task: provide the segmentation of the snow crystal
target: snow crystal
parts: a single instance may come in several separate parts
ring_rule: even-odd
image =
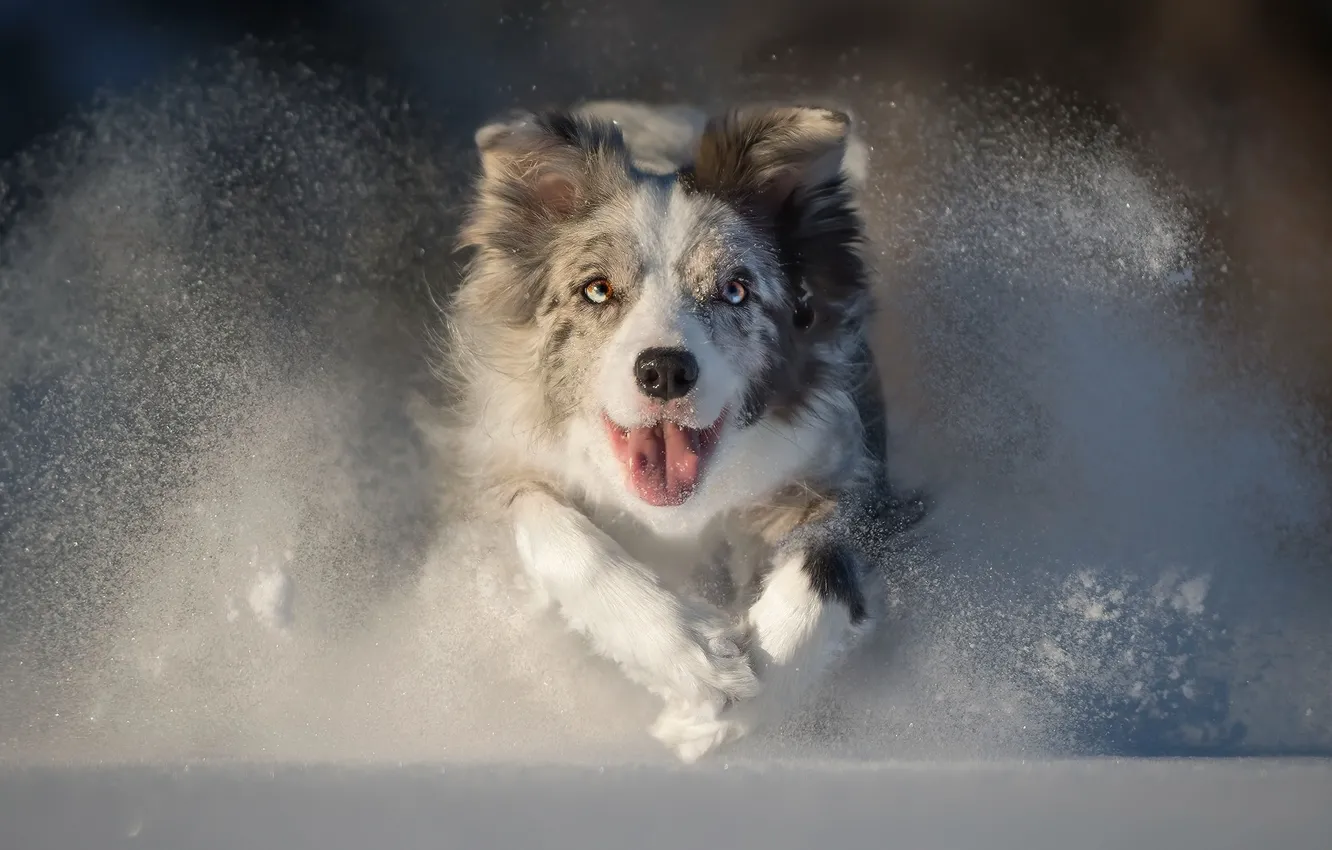
[[[1178,610],[1194,616],[1200,616],[1204,611],[1203,603],[1207,594],[1210,580],[1205,575],[1181,582],[1172,598],[1172,605]]]

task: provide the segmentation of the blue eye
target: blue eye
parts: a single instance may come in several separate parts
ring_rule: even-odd
[[[587,283],[583,288],[582,293],[586,300],[594,304],[602,304],[609,300],[614,289],[607,280],[601,279],[597,279]]]
[[[741,280],[730,280],[721,287],[720,294],[723,300],[733,305],[738,305],[744,302],[747,298],[749,293],[748,288]]]

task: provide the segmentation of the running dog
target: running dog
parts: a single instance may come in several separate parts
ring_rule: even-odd
[[[924,513],[919,501],[895,501],[887,482],[885,415],[866,330],[873,303],[857,200],[865,172],[864,149],[844,112],[807,106],[746,107],[707,117],[695,111],[603,102],[562,111],[511,115],[476,132],[482,170],[460,240],[472,255],[447,308],[439,368],[457,394],[445,422],[453,454],[480,505],[511,523],[516,552],[532,585],[593,648],[666,702],[650,732],[686,762],[790,712],[874,622],[885,540]],[[719,563],[725,568],[709,595],[698,579]]]

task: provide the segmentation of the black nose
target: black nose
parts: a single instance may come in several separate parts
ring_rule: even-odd
[[[682,349],[650,348],[640,353],[635,364],[635,373],[640,390],[648,396],[666,401],[687,395],[698,379],[698,364],[693,355]]]

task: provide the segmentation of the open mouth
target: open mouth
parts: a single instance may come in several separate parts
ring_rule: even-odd
[[[636,494],[645,502],[654,506],[678,506],[688,500],[695,490],[718,440],[725,418],[725,411],[713,425],[703,429],[690,428],[665,419],[651,425],[623,429],[603,414],[603,420],[615,454]]]

